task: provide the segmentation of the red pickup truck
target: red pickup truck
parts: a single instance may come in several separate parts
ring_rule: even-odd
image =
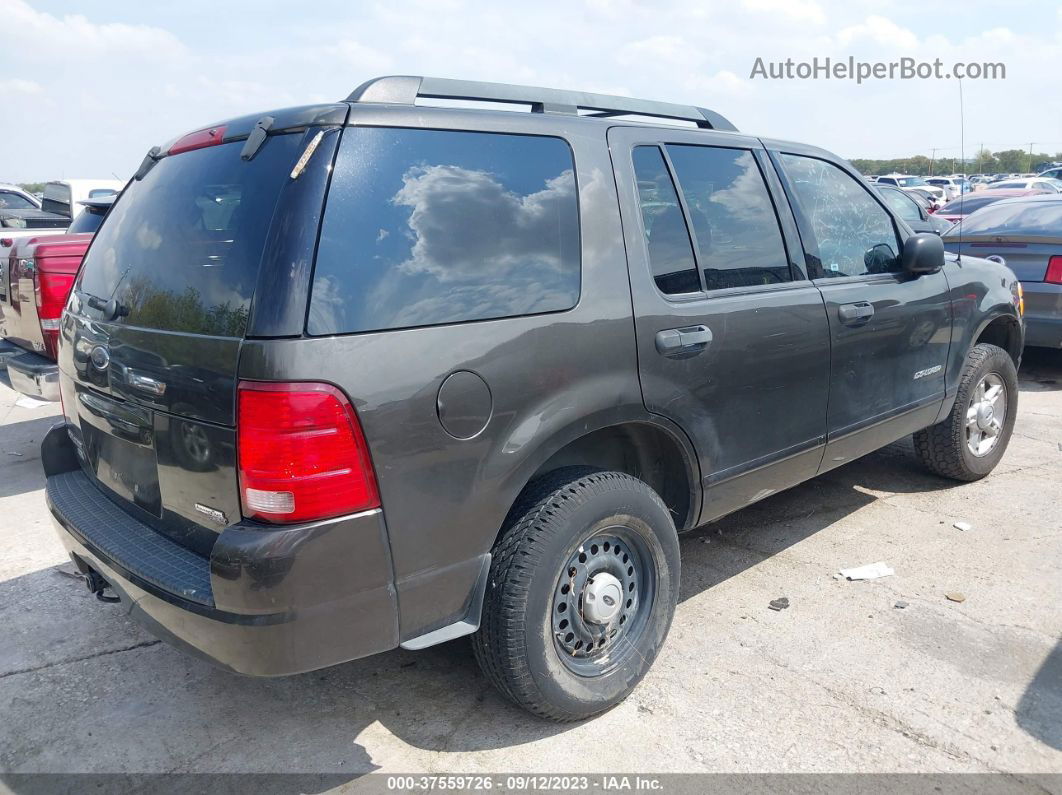
[[[4,338],[0,346],[0,364],[6,364],[12,387],[24,394],[47,400],[58,400],[58,371],[56,363],[60,318],[84,254],[113,200],[112,196],[81,202],[85,207],[64,234],[44,234],[19,240],[4,263],[0,263],[0,335]]]

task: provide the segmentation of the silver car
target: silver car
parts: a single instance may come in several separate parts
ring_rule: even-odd
[[[1039,194],[1000,200],[973,213],[943,236],[945,248],[951,251],[972,256],[1002,258],[1018,277],[1024,290],[1026,334],[1025,345],[1054,348],[1062,348],[1062,194]]]

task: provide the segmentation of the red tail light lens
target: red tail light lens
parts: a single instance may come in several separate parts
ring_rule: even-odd
[[[221,144],[225,135],[226,127],[221,126],[188,133],[173,143],[167,151],[167,155],[174,155],[193,150]]]
[[[344,394],[334,386],[314,383],[272,383],[247,381],[239,383],[237,413],[239,477],[243,512],[246,517],[273,522],[297,522],[334,517],[378,507],[380,503],[369,451],[354,409]]]
[[[60,319],[76,274],[62,273],[42,273],[38,271],[34,274],[36,288],[35,293],[38,315],[47,353],[53,358],[57,358],[57,354]]]
[[[1045,277],[1045,282],[1056,284],[1062,284],[1062,256],[1056,255],[1049,259],[1047,271]]]

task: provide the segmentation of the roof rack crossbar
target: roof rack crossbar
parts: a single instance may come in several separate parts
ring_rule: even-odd
[[[722,115],[706,108],[601,94],[495,83],[415,76],[385,76],[370,80],[360,85],[346,98],[346,102],[414,105],[418,98],[487,102],[530,105],[533,112],[576,115],[580,109],[593,111],[592,116],[601,117],[632,115],[690,121],[703,128],[736,132],[736,127]]]

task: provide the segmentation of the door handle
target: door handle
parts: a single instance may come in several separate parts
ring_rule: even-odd
[[[848,325],[859,325],[868,321],[874,314],[874,309],[873,305],[865,301],[855,303],[840,305],[838,311],[838,315],[841,322]]]
[[[658,352],[662,355],[671,357],[693,355],[701,352],[709,346],[713,338],[711,330],[703,325],[663,330],[655,335],[655,345]]]

